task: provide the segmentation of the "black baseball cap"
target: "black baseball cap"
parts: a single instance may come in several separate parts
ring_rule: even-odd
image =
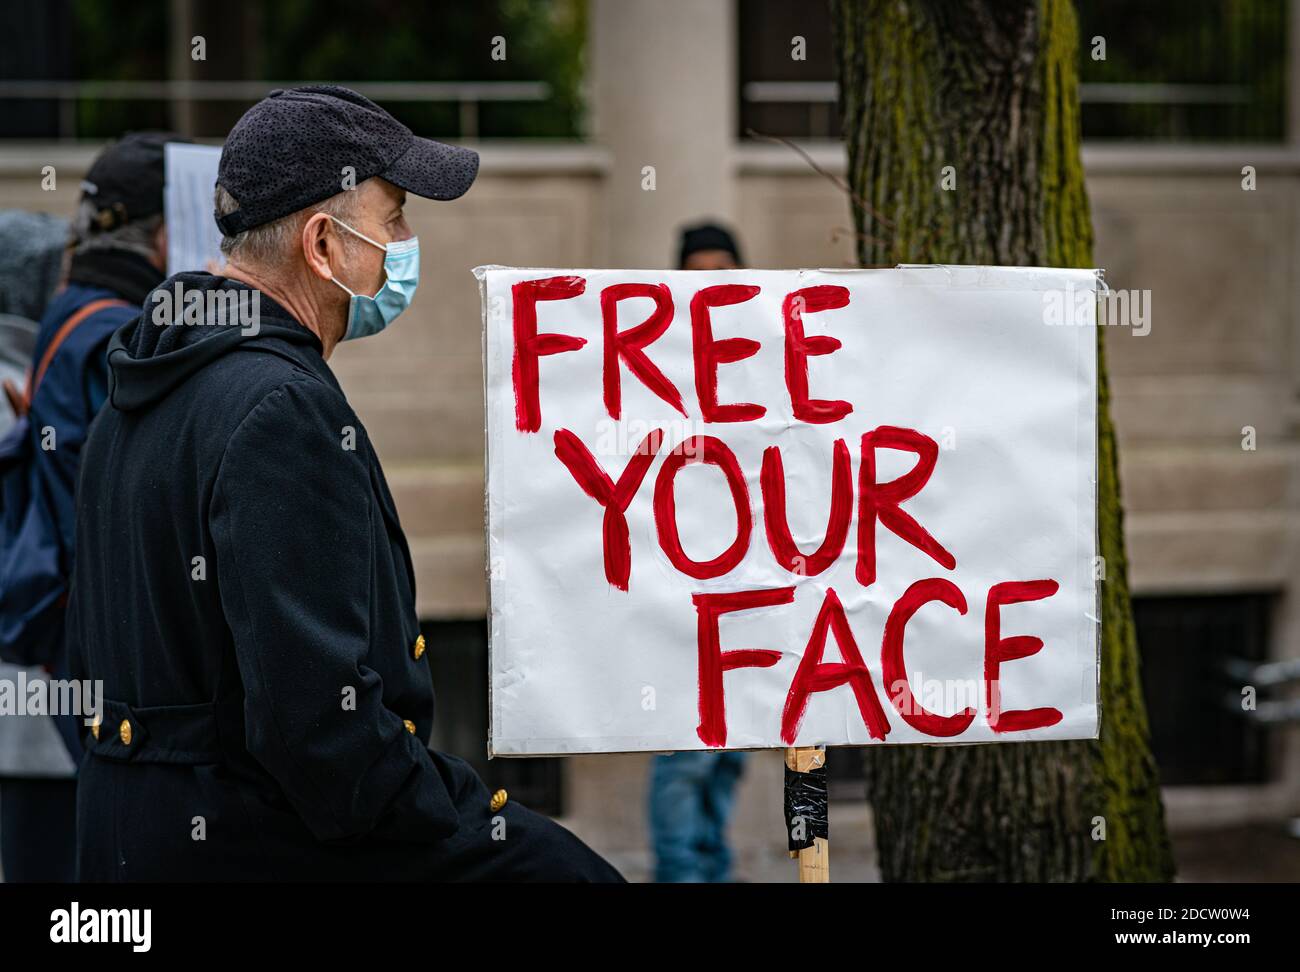
[[[354,186],[376,175],[413,194],[436,200],[452,200],[467,192],[478,171],[479,156],[472,150],[419,137],[381,107],[347,87],[321,84],[274,90],[244,114],[229,133],[220,158],[217,183],[237,201],[239,209],[215,219],[223,235],[231,236],[290,214],[343,192],[346,175],[354,176]]]
[[[733,235],[726,229],[716,224],[706,223],[682,229],[679,257],[679,267],[684,265],[688,257],[694,253],[707,250],[721,250],[730,252],[737,265],[743,264],[737,243]]]
[[[191,142],[188,138],[173,133],[160,131],[130,132],[102,151],[92,164],[81,185],[83,198],[92,201],[97,210],[93,225],[100,231],[112,230],[127,223],[164,212],[164,147],[169,142]]]

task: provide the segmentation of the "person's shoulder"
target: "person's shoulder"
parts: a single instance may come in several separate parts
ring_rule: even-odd
[[[361,444],[368,441],[364,427],[341,392],[309,371],[271,367],[277,374],[277,381],[268,381],[269,373],[256,383],[242,416],[232,423],[224,443],[220,465],[222,480],[241,482],[253,476],[268,476],[267,463],[275,465],[279,476],[309,475],[352,484],[364,476],[372,452]],[[337,458],[341,463],[324,461]]]
[[[70,284],[56,296],[47,307],[41,323],[41,344],[45,344],[77,314],[83,315],[76,325],[65,337],[63,343],[69,347],[92,346],[104,341],[116,330],[141,313],[141,307],[131,303],[110,290],[78,284]]]
[[[237,340],[218,353],[214,353],[208,361],[187,380],[204,382],[205,396],[217,391],[256,404],[276,389],[288,383],[306,383],[321,395],[332,394],[342,398],[342,393],[322,376],[304,352],[286,342],[261,334],[250,340]],[[232,335],[219,335],[223,340]]]
[[[264,347],[249,346],[230,356],[229,366],[238,366],[246,412],[241,425],[252,423],[280,426],[301,431],[313,428],[333,429],[341,423],[359,423],[346,398],[340,390],[309,367]]]
[[[139,308],[122,303],[104,303],[114,296],[99,288],[71,285],[57,296],[42,320],[33,352],[32,368],[40,372],[38,411],[53,407],[82,409],[80,393],[89,376],[102,372],[106,366],[104,352],[113,333],[139,314]],[[77,313],[82,315],[79,320],[72,320]]]

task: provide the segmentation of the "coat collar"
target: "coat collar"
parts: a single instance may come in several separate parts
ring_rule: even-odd
[[[135,306],[142,305],[146,297],[164,279],[164,274],[142,256],[129,250],[104,248],[89,250],[72,256],[68,277],[69,283],[105,289],[117,294]]]

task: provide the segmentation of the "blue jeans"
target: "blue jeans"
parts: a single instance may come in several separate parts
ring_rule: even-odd
[[[655,879],[659,882],[724,882],[731,879],[731,852],[726,842],[725,829],[734,799],[736,785],[743,772],[745,755],[739,752],[685,751],[654,758],[649,791],[649,814],[652,843],[656,861]]]

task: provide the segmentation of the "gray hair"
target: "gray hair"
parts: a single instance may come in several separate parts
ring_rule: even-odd
[[[79,201],[78,209],[71,226],[71,243],[77,256],[93,251],[114,250],[131,252],[150,260],[154,258],[157,251],[155,236],[164,219],[163,214],[159,213],[129,222],[109,230],[101,230],[97,221],[99,208],[93,200],[84,198]]]
[[[354,191],[343,191],[321,202],[267,223],[249,229],[232,236],[223,236],[220,246],[221,251],[226,257],[248,265],[276,265],[290,255],[306,220],[316,213],[322,212],[344,221],[350,221],[356,208]],[[217,184],[214,195],[214,206],[218,216],[224,216],[240,208],[237,200],[221,186]],[[353,244],[351,234],[344,234],[347,248]]]

